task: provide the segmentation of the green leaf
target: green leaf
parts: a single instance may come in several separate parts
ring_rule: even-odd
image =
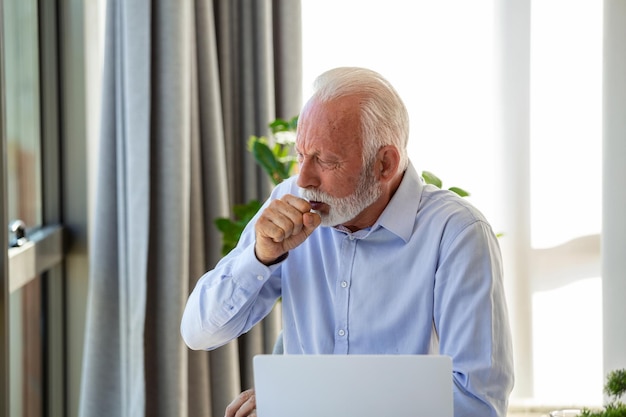
[[[269,124],[272,133],[287,131],[297,131],[298,116],[293,116],[289,121],[279,118],[276,119]]]
[[[289,122],[279,118],[278,118],[269,124],[272,133],[282,132],[285,131],[289,131],[290,127]]]
[[[226,255],[236,246],[238,241],[245,226],[245,224],[242,225],[227,218],[218,218],[213,221],[217,227],[222,233],[222,255]]]
[[[436,175],[431,172],[427,171],[422,171],[422,177],[427,184],[431,184],[437,186],[435,187],[441,188],[442,186],[442,182]]]
[[[449,190],[457,194],[462,197],[466,197],[470,195],[470,193],[458,187],[450,187]]]
[[[616,399],[622,396],[626,391],[626,369],[618,369],[620,370],[615,370],[608,373],[607,378],[604,389],[605,393],[615,398]]]
[[[218,229],[219,230],[224,234],[228,234],[231,233],[234,228],[235,228],[234,223],[231,219],[227,218],[215,218],[214,223]]]
[[[266,144],[259,141],[255,141],[252,145],[252,153],[256,160],[259,164],[268,174],[274,183],[277,184],[281,181],[277,181],[276,173],[281,172],[280,162],[276,158],[274,154],[271,150]]]
[[[293,165],[288,162],[281,162],[280,164],[280,168],[277,172],[279,181],[277,182],[281,182],[289,177],[291,173],[291,166]]]
[[[257,200],[252,200],[245,204],[241,204],[233,206],[233,211],[236,219],[245,221],[247,223],[257,213],[261,206],[261,203]]]
[[[300,116],[296,115],[289,120],[289,130],[294,131],[294,133],[297,129],[298,119],[299,121],[299,117]]]
[[[239,240],[244,229],[249,222],[259,210],[262,204],[257,200],[252,200],[246,204],[235,205],[233,208],[234,219],[226,218],[218,218],[214,220],[214,222],[220,232],[222,232],[222,255],[228,254],[231,250],[235,248]]]
[[[284,161],[284,162],[288,176],[290,176],[294,170],[294,168],[296,164],[296,158],[292,156],[288,156]],[[288,178],[287,176],[285,179]]]
[[[281,144],[277,143],[275,143],[272,148],[271,150],[274,155],[276,158],[280,158],[283,150],[282,148],[283,148]]]

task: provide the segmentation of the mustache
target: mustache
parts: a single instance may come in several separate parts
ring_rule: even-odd
[[[301,197],[309,201],[321,202],[324,203],[328,202],[328,200],[332,199],[327,193],[320,191],[316,189],[306,188],[300,188],[299,192]]]

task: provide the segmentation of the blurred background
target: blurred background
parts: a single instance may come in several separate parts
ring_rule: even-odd
[[[626,226],[624,222],[626,129],[620,116],[626,103],[624,35],[626,4],[619,0],[447,0],[443,1],[305,0],[213,1],[1,0],[2,217],[6,224],[0,316],[1,410],[7,416],[55,416],[220,415],[234,394],[251,385],[250,357],[270,350],[280,326],[280,306],[258,329],[216,352],[187,352],[177,331],[183,304],[196,279],[219,259],[220,237],[212,219],[230,214],[232,206],[252,198],[264,199],[271,187],[245,148],[250,135],[266,135],[271,119],[296,116],[318,74],[336,66],[365,66],[385,75],[405,100],[411,119],[409,154],[418,171],[431,171],[442,179],[445,187],[458,186],[471,192],[469,200],[484,213],[500,236],[515,352],[516,382],[510,410],[546,410],[578,406],[599,407],[605,399],[602,389],[607,371],[626,366],[626,342],[621,322],[624,317]]]

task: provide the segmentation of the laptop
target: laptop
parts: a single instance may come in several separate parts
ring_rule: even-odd
[[[452,358],[441,355],[258,355],[253,358],[254,379],[258,417],[384,417],[395,416],[418,417],[453,417]]]

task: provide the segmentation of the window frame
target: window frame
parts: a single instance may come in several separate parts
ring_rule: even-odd
[[[2,277],[2,281],[0,285],[0,375],[4,375],[0,380],[0,412],[4,415],[9,415],[9,382],[8,378],[9,370],[9,342],[8,338],[9,328],[9,302],[8,247],[8,231],[7,227],[0,227],[0,266]],[[7,207],[5,198],[6,194],[6,161],[5,104],[4,93],[5,89],[4,82],[4,40],[3,31],[0,31],[0,219],[3,225],[7,225]],[[0,1],[0,21],[2,21],[4,14],[3,2]]]
[[[61,223],[62,216],[60,128],[61,124],[60,67],[60,52],[58,30],[59,3],[39,0],[37,4],[38,17],[39,65],[40,144],[41,148],[41,214],[42,224],[33,230],[27,230],[28,241],[23,246],[10,248],[8,227],[3,227],[0,236],[2,256],[0,262],[3,279],[0,288],[0,397],[0,414],[10,415],[10,332],[9,299],[11,294],[35,279],[40,279],[42,286],[42,312],[44,319],[42,357],[44,369],[41,398],[43,406],[42,415],[67,415],[67,396],[66,354],[64,261],[65,257],[64,228]],[[3,157],[0,161],[0,218],[8,226],[7,199],[6,120],[4,49],[4,36],[0,30],[0,153]],[[4,3],[0,0],[0,22],[3,18]]]

